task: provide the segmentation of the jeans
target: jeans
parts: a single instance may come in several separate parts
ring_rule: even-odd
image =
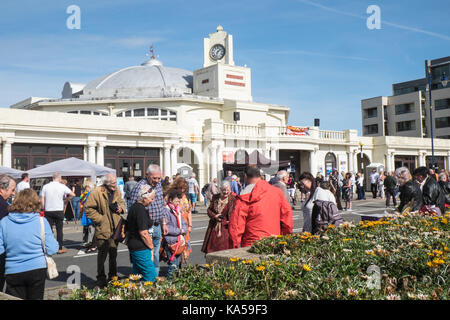
[[[14,274],[10,274],[6,275],[6,281],[7,285],[6,292],[8,294],[22,299],[31,300],[43,300],[44,296],[45,285],[46,275],[46,268],[41,269],[36,269],[24,272]]]
[[[174,257],[173,261],[172,262],[168,261],[168,268],[167,279],[170,279],[174,271],[181,267],[181,258],[182,254],[179,255]],[[166,241],[165,244],[164,249],[167,255],[168,259],[170,259],[171,258],[173,253],[170,250],[169,246]]]
[[[205,193],[202,193],[202,195],[204,199],[204,204],[206,208],[207,206],[207,201],[208,201],[207,197]]]
[[[148,281],[154,282],[157,275],[151,258],[152,254],[151,249],[147,249],[139,251],[130,251],[130,254],[132,262],[133,270],[133,274],[138,274],[142,275],[142,280],[147,282]]]
[[[72,206],[76,220],[80,220],[80,197],[73,197],[72,200]]]
[[[56,226],[57,240],[59,244],[60,251],[63,247],[63,230],[64,212],[62,211],[46,211],[45,213],[45,217],[49,223],[51,228],[53,229],[53,224],[57,225]]]
[[[159,254],[161,243],[161,235],[162,225],[158,225],[160,226],[154,226],[153,228],[153,232],[152,239],[154,248],[153,250],[153,254],[154,258],[153,262],[156,272],[156,276],[160,275],[159,274],[160,267],[159,258]]]
[[[396,206],[396,203],[395,190],[386,189],[385,191],[386,201],[386,207],[389,207],[390,205],[390,198],[392,195],[393,201],[394,206]]]
[[[3,292],[3,290],[5,282],[5,267],[6,253],[4,253],[0,255],[0,292]]]
[[[372,183],[371,186],[371,191],[373,195],[373,198],[376,199],[377,197],[377,185],[376,183]]]

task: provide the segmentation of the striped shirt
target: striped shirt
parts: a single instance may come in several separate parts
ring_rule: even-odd
[[[146,209],[148,210],[153,221],[158,223],[162,223],[162,219],[167,217],[166,216],[169,212],[167,207],[163,196],[161,183],[159,182],[155,188],[151,188],[155,191],[155,196],[154,201],[150,203],[150,204]],[[133,205],[137,200],[140,188],[145,185],[151,186],[146,178],[144,178],[135,185],[132,190],[130,196],[130,201]]]

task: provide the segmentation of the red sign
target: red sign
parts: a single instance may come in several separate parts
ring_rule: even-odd
[[[286,129],[286,134],[289,135],[295,135],[304,136],[309,135],[308,128],[306,127],[301,127],[287,126]]]
[[[223,163],[234,163],[234,152],[232,151],[223,151],[222,155]]]

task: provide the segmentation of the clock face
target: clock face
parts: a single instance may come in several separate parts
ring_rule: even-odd
[[[221,60],[225,55],[225,53],[226,51],[224,46],[220,44],[217,44],[213,46],[210,51],[210,56],[214,61]]]

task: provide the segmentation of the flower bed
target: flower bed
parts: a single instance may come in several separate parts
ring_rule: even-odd
[[[252,251],[266,257],[257,261],[246,259],[230,258],[229,263],[200,266],[188,266],[177,272],[173,280],[169,281],[159,278],[153,283],[141,283],[136,275],[121,281],[117,279],[109,284],[105,290],[78,290],[73,292],[72,299],[254,299],[450,299],[449,272],[449,249],[450,237],[448,220],[450,213],[443,217],[425,217],[414,213],[388,217],[380,221],[369,221],[354,225],[347,223],[337,229],[332,225],[320,235],[316,236],[306,233],[266,238],[253,244]]]

